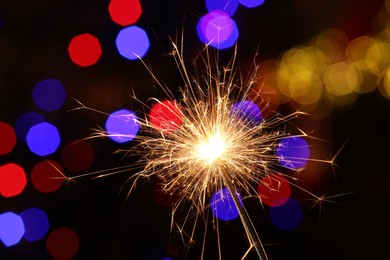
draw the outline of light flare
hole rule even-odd
[[[226,150],[226,143],[225,141],[221,136],[219,133],[212,135],[204,142],[199,143],[197,147],[195,152],[195,156],[209,165],[211,164],[218,159],[223,158],[224,154]]]
[[[71,180],[84,176],[103,177],[131,170],[140,169],[128,178],[131,186],[128,190],[128,196],[141,180],[156,180],[166,194],[174,194],[179,197],[173,206],[172,215],[171,231],[178,230],[184,242],[188,242],[188,247],[194,243],[197,222],[203,220],[206,227],[209,220],[208,210],[210,206],[209,200],[214,192],[227,188],[237,209],[249,243],[249,250],[243,255],[244,259],[253,248],[261,260],[268,259],[257,232],[240,198],[256,197],[261,201],[256,187],[263,177],[280,171],[281,166],[276,152],[281,140],[289,136],[310,138],[303,130],[291,125],[290,121],[305,113],[297,111],[285,116],[276,113],[272,116],[265,119],[259,119],[260,113],[248,114],[248,106],[234,106],[239,102],[256,101],[257,107],[267,107],[261,102],[267,102],[262,96],[261,87],[254,88],[257,66],[250,76],[249,82],[242,81],[241,77],[237,77],[235,67],[236,49],[231,61],[221,69],[220,64],[212,64],[219,59],[210,54],[209,47],[205,47],[205,55],[199,55],[193,62],[198,65],[199,61],[204,64],[204,71],[195,74],[189,73],[181,52],[174,42],[172,54],[184,82],[179,99],[175,99],[171,89],[163,84],[146,64],[140,59],[156,83],[165,93],[169,100],[175,100],[181,108],[174,111],[176,117],[181,119],[180,127],[172,131],[158,130],[147,117],[136,118],[141,130],[135,137],[133,146],[128,150],[121,151],[130,156],[138,156],[142,158],[134,164],[113,169],[94,172],[67,178]],[[324,160],[309,157],[307,161],[332,164],[334,160]],[[106,131],[99,130],[90,138],[111,136]],[[203,259],[206,237],[204,233],[201,258]],[[219,258],[222,259],[221,246],[218,241]],[[78,102],[81,109],[97,110],[89,108]],[[289,181],[295,180],[294,176],[285,175]],[[183,205],[191,205],[183,214]],[[243,112],[234,111],[242,107]],[[155,100],[164,106],[164,102]],[[148,108],[146,104],[135,98]],[[167,106],[166,110],[173,110]]]

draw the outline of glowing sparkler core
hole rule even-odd
[[[208,165],[212,164],[214,161],[223,156],[227,146],[225,141],[222,136],[218,133],[213,135],[212,135],[204,142],[200,143],[197,147],[195,152],[195,156],[206,163]]]
[[[280,141],[292,134],[284,130],[288,121],[296,117],[301,112],[296,112],[283,117],[278,114],[263,120],[259,107],[262,93],[252,90],[255,72],[247,83],[235,81],[234,59],[225,67],[214,72],[209,52],[204,59],[206,70],[199,78],[188,72],[178,47],[174,44],[172,54],[184,81],[181,98],[177,102],[180,108],[173,111],[171,103],[158,102],[162,107],[161,111],[173,112],[175,118],[181,118],[173,131],[159,131],[152,120],[137,118],[140,128],[140,134],[135,137],[138,142],[129,150],[122,151],[128,154],[140,155],[139,165],[142,170],[128,179],[133,181],[128,194],[134,189],[138,180],[156,178],[165,193],[178,195],[178,200],[175,204],[172,213],[172,227],[178,227],[183,240],[188,239],[193,242],[196,225],[191,225],[193,230],[189,234],[183,232],[185,226],[191,223],[189,219],[195,216],[195,224],[199,215],[209,216],[205,212],[210,207],[209,200],[212,193],[226,186],[231,195],[246,233],[250,247],[243,258],[254,248],[260,260],[267,260],[264,248],[247,212],[239,198],[258,196],[255,185],[265,176],[272,174],[281,166],[277,153]],[[180,214],[180,207],[185,201],[192,203],[182,225],[178,225],[174,219],[175,214]],[[156,82],[165,92],[170,100],[175,100],[169,88],[162,84],[149,68],[144,64]],[[121,172],[127,172],[130,167],[118,168],[112,173],[98,172],[99,177]],[[159,124],[171,124],[171,118],[162,116]],[[307,137],[305,133],[298,129],[300,133],[294,137]],[[111,136],[108,132],[97,136]],[[202,260],[205,245],[202,245]],[[158,117],[153,115],[151,119]]]

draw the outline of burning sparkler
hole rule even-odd
[[[304,138],[308,136],[301,129],[294,128],[295,133],[286,130],[289,121],[304,113],[296,112],[283,117],[277,114],[269,118],[263,118],[260,108],[265,106],[266,100],[262,101],[262,93],[253,89],[255,70],[248,83],[236,81],[235,56],[223,69],[212,62],[213,58],[207,46],[204,50],[205,54],[198,57],[205,66],[205,72],[195,76],[189,72],[184,62],[182,53],[174,43],[172,54],[176,62],[185,84],[181,92],[180,100],[175,101],[170,89],[162,84],[149,67],[145,65],[154,79],[167,95],[167,100],[157,100],[151,110],[149,117],[139,118],[130,113],[112,115],[114,119],[131,123],[136,130],[130,133],[111,130],[97,132],[97,136],[106,136],[125,141],[135,138],[136,144],[124,153],[131,155],[142,156],[138,163],[144,167],[136,174],[129,178],[132,182],[129,195],[140,179],[156,178],[165,193],[179,195],[172,213],[172,227],[175,222],[174,218],[177,210],[184,202],[189,201],[197,216],[213,206],[208,200],[214,192],[227,188],[243,225],[250,245],[243,258],[253,249],[261,260],[268,259],[258,234],[241,200],[246,197],[260,197],[256,187],[262,178],[278,171],[281,165],[292,170],[301,170],[309,159],[309,151]],[[81,175],[95,175],[99,177],[125,171],[134,166]],[[300,153],[292,153],[288,146],[291,140]],[[91,109],[80,103],[79,109]],[[188,237],[192,241],[195,226]],[[183,230],[185,223],[178,229]],[[82,177],[76,176],[69,179]],[[275,182],[281,181],[275,178]]]

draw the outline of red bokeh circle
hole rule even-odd
[[[263,203],[271,207],[275,207],[280,206],[287,202],[291,194],[291,191],[289,182],[282,174],[278,173],[275,173],[264,176],[259,183],[258,188],[258,194],[262,202]]]

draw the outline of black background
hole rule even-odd
[[[0,120],[13,125],[19,114],[36,109],[30,94],[35,83],[47,77],[57,78],[64,83],[68,96],[82,101],[91,107],[107,112],[133,105],[129,97],[132,88],[141,100],[162,94],[153,86],[153,80],[142,64],[124,59],[116,51],[114,39],[122,27],[112,22],[107,11],[108,1],[93,0],[77,1],[58,0],[1,1],[0,8]],[[390,141],[390,103],[377,90],[360,96],[352,105],[335,108],[330,115],[322,119],[318,126],[328,128],[327,136],[333,144],[332,148],[334,153],[345,143],[337,159],[338,166],[334,177],[318,189],[329,195],[347,193],[351,194],[332,199],[338,203],[326,203],[321,211],[317,206],[310,210],[310,203],[303,203],[304,218],[300,226],[291,232],[279,231],[271,225],[266,211],[256,204],[247,206],[253,214],[253,219],[270,259],[386,259],[390,242],[389,184],[390,174],[388,167]],[[170,208],[159,205],[152,195],[153,183],[144,182],[126,199],[126,193],[118,192],[127,178],[126,173],[95,180],[86,178],[64,186],[58,191],[51,194],[41,194],[28,184],[24,193],[16,198],[0,200],[0,210],[19,212],[28,207],[40,207],[48,213],[51,229],[67,226],[75,230],[80,238],[80,248],[76,259],[161,259],[166,256],[169,240],[178,253],[170,253],[172,258],[185,259],[186,253],[176,231],[170,232]],[[372,22],[383,1],[346,0],[342,1],[269,0],[262,6],[251,10],[240,6],[234,17],[240,29],[238,63],[250,62],[258,49],[261,59],[277,58],[280,53],[307,40],[317,33],[328,28],[340,28],[351,38],[372,33]],[[143,13],[137,24],[147,30],[152,46],[144,60],[168,86],[180,86],[180,77],[168,55],[171,47],[169,36],[176,40],[184,32],[184,48],[189,57],[202,47],[195,33],[196,20],[207,12],[203,1],[150,1],[142,0]],[[69,98],[62,110],[45,114],[48,119],[59,127],[63,141],[90,136],[92,127],[104,124],[104,116],[86,111],[66,112],[77,105]],[[86,32],[93,34],[100,40],[103,52],[99,62],[94,66],[83,68],[73,65],[66,51],[70,40],[75,35]],[[239,259],[247,247],[243,230],[238,220],[220,226],[223,259]],[[22,242],[10,248],[0,247],[0,259],[50,259],[43,240],[35,243]],[[108,140],[93,140],[96,158],[91,170],[100,170],[128,163],[112,153],[119,147]],[[0,163],[15,161],[24,167],[27,173],[40,158],[30,153],[25,145],[19,142],[12,153],[1,157]],[[215,238],[210,227],[205,259],[217,259]],[[200,243],[192,246],[187,255],[187,259],[199,259]],[[231,51],[221,51],[221,56],[229,57]],[[201,230],[196,236],[199,242],[203,236]],[[256,259],[253,251],[248,258]],[[49,158],[60,158],[57,153]],[[325,171],[331,171],[327,165]]]

